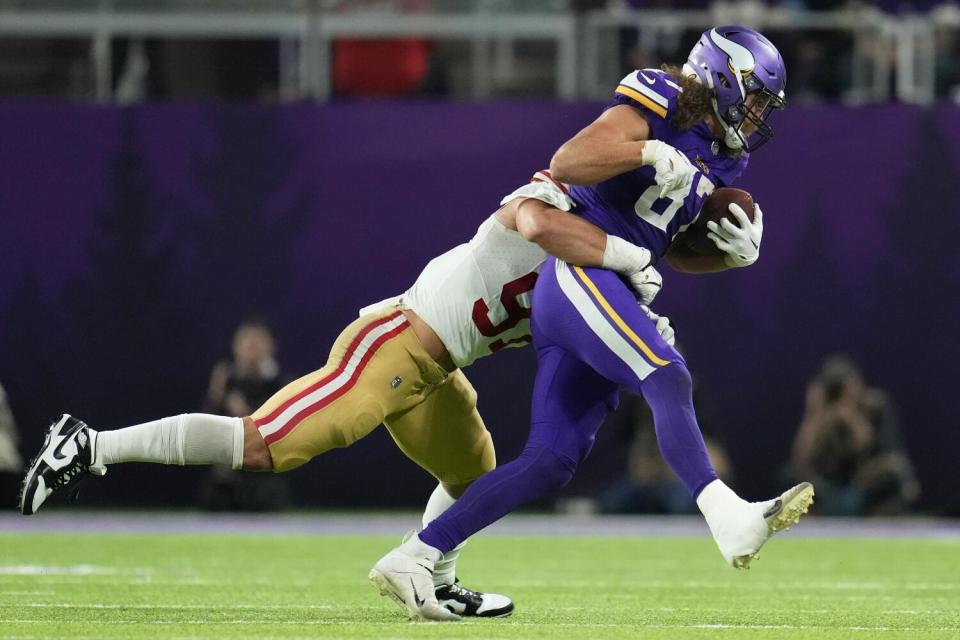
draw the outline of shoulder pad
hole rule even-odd
[[[630,73],[621,81],[615,91],[615,97],[618,102],[628,104],[637,108],[665,119],[671,114],[676,104],[676,97],[682,90],[665,71],[654,69],[642,69]]]

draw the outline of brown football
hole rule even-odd
[[[723,253],[707,236],[708,231],[707,222],[711,220],[718,223],[724,218],[729,219],[734,225],[739,226],[737,219],[728,208],[729,203],[737,203],[745,212],[752,223],[754,216],[754,204],[751,194],[738,188],[721,187],[712,192],[707,198],[696,221],[682,233],[678,235],[675,241],[683,242],[688,248],[699,255],[712,256],[719,256]]]

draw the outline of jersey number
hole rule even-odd
[[[538,273],[532,272],[522,277],[507,283],[503,287],[499,297],[500,303],[506,312],[506,318],[501,322],[493,324],[489,317],[490,309],[483,299],[476,300],[473,307],[472,317],[475,324],[484,337],[495,337],[515,327],[519,322],[530,317],[530,309],[521,305],[519,299],[521,295],[532,290],[538,277]],[[504,342],[501,338],[494,341],[488,346],[492,353],[514,344],[525,344],[531,341],[531,335],[524,335]]]
[[[682,199],[669,198],[669,204],[663,212],[659,213],[652,208],[654,204],[659,198],[660,185],[653,184],[645,190],[635,204],[635,212],[639,217],[655,227],[665,232],[670,223],[682,206],[685,199],[689,194],[689,189]],[[704,174],[700,174],[696,182],[696,193],[698,197],[704,197],[708,195],[714,190],[715,186]]]

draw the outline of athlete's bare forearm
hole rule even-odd
[[[654,261],[650,251],[618,237],[610,235],[598,227],[578,216],[553,207],[535,198],[518,198],[504,205],[495,215],[500,222],[509,228],[518,231],[525,239],[538,245],[546,252],[567,263],[585,267],[599,267],[630,276],[643,272]]]
[[[646,164],[644,154],[645,143],[650,136],[650,128],[643,116],[630,106],[620,105],[608,109],[597,119],[561,146],[551,160],[551,175],[555,180],[571,184],[594,184]]]
[[[570,140],[560,147],[552,158],[550,166],[551,174],[559,181],[570,184],[580,185],[595,184],[639,167],[643,165],[643,149],[645,141],[612,142],[595,138],[578,136]]]
[[[606,232],[576,215],[552,208],[536,200],[524,200],[520,207],[517,220],[520,233],[527,239],[535,242],[548,253],[568,263],[585,267],[601,267],[607,239]]]

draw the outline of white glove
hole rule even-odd
[[[650,305],[662,288],[662,276],[653,266],[649,266],[631,274],[626,274],[631,287],[634,291],[638,301],[642,305]]]
[[[675,329],[670,325],[669,320],[666,316],[660,316],[653,312],[648,306],[641,304],[641,308],[650,320],[654,322],[658,332],[666,343],[673,347],[675,343]]]
[[[539,200],[555,208],[568,212],[572,210],[575,204],[573,200],[565,193],[561,185],[550,177],[549,172],[537,171],[529,183],[522,186],[500,200],[501,206],[517,198],[530,198]]]
[[[638,246],[622,238],[607,234],[606,243],[601,265],[605,269],[629,276],[644,269],[653,264],[654,258],[652,254],[647,248]]]
[[[681,152],[669,144],[656,140],[647,140],[644,145],[642,152],[642,165],[653,166],[655,170],[655,179],[660,188],[659,197],[683,200],[688,194],[697,170],[687,157]]]
[[[763,229],[762,212],[759,206],[755,204],[754,211],[754,219],[751,223],[745,211],[738,204],[730,203],[729,209],[738,221],[739,227],[725,218],[719,225],[713,221],[706,223],[709,230],[707,235],[725,255],[724,260],[728,267],[744,267],[753,264],[758,258]]]

